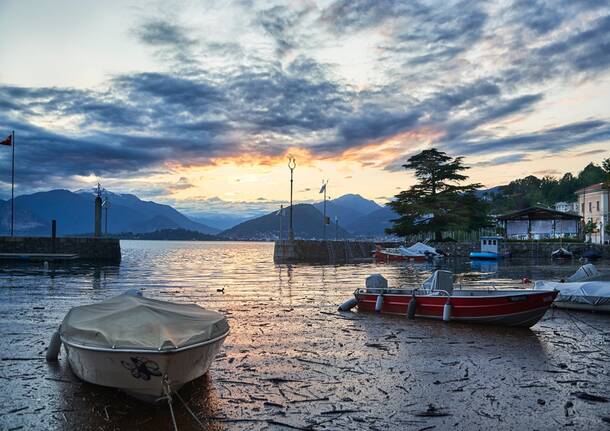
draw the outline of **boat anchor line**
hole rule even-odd
[[[176,391],[172,392],[171,388],[167,374],[164,374],[162,380],[162,386],[164,395],[156,400],[159,402],[165,400],[168,402],[168,407],[169,407],[174,431],[179,431],[177,425],[175,418],[175,414],[173,408],[173,401],[172,394],[174,394],[182,404],[191,416],[197,423],[202,429],[205,428],[203,423],[201,421],[189,407],[185,401],[180,394]]]
[[[125,361],[121,361],[122,366],[130,371],[132,376],[137,379],[142,379],[146,381],[150,380],[152,376],[162,377],[159,366],[156,362],[143,357],[130,357],[132,363]]]

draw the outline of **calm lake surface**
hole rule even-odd
[[[484,287],[520,287],[522,277],[557,279],[575,272],[577,261],[558,264],[547,261],[512,260],[474,265],[463,259],[449,259],[436,266],[430,264],[274,265],[272,243],[218,242],[121,241],[123,260],[119,266],[63,265],[46,270],[40,265],[0,265],[0,350],[0,429],[170,429],[171,423],[166,407],[154,409],[114,391],[78,382],[61,356],[59,364],[48,364],[40,359],[51,336],[70,307],[97,301],[132,288],[143,289],[146,296],[180,302],[193,302],[227,314],[232,331],[210,373],[183,390],[188,402],[209,429],[281,429],[287,425],[310,429],[455,428],[521,427],[543,429],[569,426],[604,429],[603,417],[610,415],[605,403],[583,401],[573,393],[588,392],[608,396],[610,316],[552,311],[531,330],[493,328],[354,313],[336,313],[336,309],[372,272],[384,275],[391,285],[421,283],[435,269],[451,269],[463,285]],[[179,429],[200,429],[183,409],[178,408]],[[610,270],[609,262],[601,262],[599,270]],[[421,413],[439,410],[443,415]]]

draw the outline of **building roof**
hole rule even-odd
[[[532,207],[498,216],[498,220],[522,220],[526,219],[533,220],[577,220],[581,219],[581,216],[541,207]]]
[[[575,194],[581,194],[599,191],[604,190],[608,190],[608,187],[604,187],[604,183],[597,183],[592,185],[579,189],[575,191]]]

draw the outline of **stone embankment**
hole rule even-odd
[[[284,240],[275,242],[274,255],[274,263],[354,263],[372,258],[372,252],[378,244],[384,247],[395,247],[399,243],[383,243],[371,241],[332,241],[310,240]],[[610,246],[581,243],[569,243],[533,241],[529,242],[505,242],[502,247],[514,257],[521,258],[549,258],[552,252],[561,246],[573,252],[576,258],[580,257],[586,251],[591,249],[600,251],[604,258],[610,258]],[[458,242],[430,243],[430,245],[441,250],[450,256],[457,257],[468,257],[471,251],[480,250],[480,242]]]
[[[103,261],[118,264],[121,260],[120,240],[115,238],[98,238],[60,237],[56,238],[48,237],[0,237],[0,260],[26,260],[43,259],[44,256],[48,256],[48,260],[63,260],[62,255],[67,260]]]
[[[604,258],[610,258],[610,246],[584,243],[567,243],[555,242],[533,241],[527,241],[511,242],[504,242],[501,247],[504,250],[510,252],[512,257],[523,258],[550,258],[552,252],[562,247],[572,252],[576,258],[581,257],[585,251],[594,250],[601,252]],[[460,242],[430,243],[430,245],[439,249],[451,256],[460,257],[468,257],[470,252],[480,250],[480,241],[474,241],[472,242]]]

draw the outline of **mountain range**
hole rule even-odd
[[[385,229],[391,225],[391,220],[398,217],[391,209],[382,206],[357,194],[349,194],[326,202],[326,214],[331,221],[326,230],[326,238],[381,237],[385,236]],[[280,216],[276,211],[265,215],[246,221],[220,233],[221,236],[234,239],[256,238],[261,239],[275,239],[279,237]],[[295,238],[323,238],[323,221],[324,202],[313,204],[299,204],[294,206],[293,221]],[[289,211],[285,208],[282,223],[282,238],[288,238]]]
[[[230,239],[276,239],[281,238],[285,239],[288,237],[289,227],[290,213],[289,209],[284,209],[283,216],[277,211],[243,222],[232,228],[221,232],[220,236]],[[294,236],[297,238],[323,238],[323,226],[322,222],[323,216],[321,212],[313,205],[309,204],[297,204],[293,206],[293,224]],[[339,238],[343,239],[353,236],[340,226],[329,225],[327,228],[327,238]],[[281,236],[280,233],[280,224],[281,226]]]
[[[153,232],[174,230],[189,231],[231,239],[271,239],[280,237],[280,218],[277,211],[239,223],[241,219],[227,215],[222,222],[213,226],[190,218],[170,206],[143,200],[132,194],[122,194],[104,191],[103,196],[109,203],[108,210],[102,209],[102,231],[113,235],[124,234],[139,235]],[[15,197],[15,234],[20,235],[50,235],[51,221],[57,220],[57,235],[85,235],[93,233],[95,193],[91,190],[71,191],[60,189]],[[327,230],[327,238],[342,238],[365,237],[379,237],[384,235],[384,230],[396,216],[391,210],[356,194],[348,194],[326,202],[326,213],[330,220]],[[297,238],[323,238],[323,201],[315,204],[298,204],[293,207],[294,232]],[[10,231],[11,203],[0,199],[0,232],[7,235]],[[284,208],[282,237],[288,237],[289,210]]]
[[[49,235],[51,230],[51,220],[57,220],[57,235],[67,235],[90,234],[94,229],[94,207],[95,193],[83,190],[75,192],[59,189],[15,197],[15,233],[19,235]],[[170,206],[141,200],[134,195],[105,192],[104,195],[110,203],[107,220],[107,231],[112,234],[125,232],[140,233],[151,232],[164,229],[185,229],[207,234],[217,234],[219,230],[190,219]],[[1,201],[0,206],[0,232],[10,233],[11,201]],[[102,224],[102,231],[106,231],[106,211],[103,209]]]

